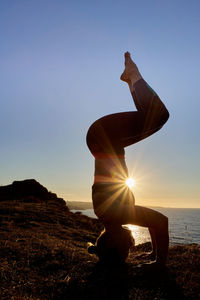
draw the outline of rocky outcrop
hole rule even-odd
[[[48,191],[47,189],[34,179],[25,179],[27,180],[19,181],[14,181],[12,184],[4,186],[0,186],[0,201],[11,200],[21,200],[27,202],[39,202],[43,201],[47,202],[50,201],[54,201],[54,200],[61,205],[66,205],[66,203],[62,198],[58,198],[56,194]]]

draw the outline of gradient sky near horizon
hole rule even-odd
[[[111,113],[135,109],[128,87],[119,79],[124,67],[123,53],[128,50],[137,64],[143,76],[159,95],[170,112],[170,118],[162,130],[145,140],[126,149],[126,159],[129,170],[136,182],[134,189],[137,204],[149,206],[186,207],[200,207],[200,123],[199,119],[200,109],[200,17],[200,1],[154,1],[104,1],[66,1],[38,0],[22,1],[0,1],[0,163],[0,185],[10,184],[15,180],[34,178],[53,192],[69,201],[91,201],[91,188],[94,170],[94,160],[87,148],[85,138],[89,126],[99,117]]]

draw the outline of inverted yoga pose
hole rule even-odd
[[[168,221],[167,217],[158,212],[151,209],[135,205],[135,200],[132,192],[125,183],[128,176],[128,171],[125,160],[125,152],[124,148],[140,141],[146,138],[159,130],[165,124],[169,117],[168,111],[162,102],[159,97],[145,81],[142,77],[136,65],[132,60],[129,52],[125,52],[125,69],[120,79],[128,83],[137,111],[126,112],[111,114],[103,117],[94,122],[90,127],[87,134],[87,144],[95,159],[95,166],[94,183],[92,187],[92,196],[94,211],[97,216],[104,225],[106,230],[111,232],[118,229],[121,230],[123,224],[132,224],[149,228],[152,242],[152,255],[155,260],[155,265],[164,266],[167,258],[169,241],[168,228]]]

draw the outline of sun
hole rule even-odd
[[[132,178],[130,177],[126,179],[126,184],[130,189],[134,187],[135,183],[135,180]]]

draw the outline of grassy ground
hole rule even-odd
[[[22,200],[0,201],[0,299],[28,299],[32,300],[41,299],[67,299],[139,299],[143,300],[158,299],[200,299],[200,245],[176,246],[170,248],[167,270],[160,273],[147,270],[142,267],[137,267],[138,263],[146,262],[141,254],[151,248],[149,244],[140,245],[133,248],[125,265],[111,268],[99,265],[97,258],[87,253],[86,245],[88,241],[94,242],[96,238],[102,229],[102,225],[96,220],[77,214],[70,213],[66,207],[53,200],[44,202],[29,198]]]

